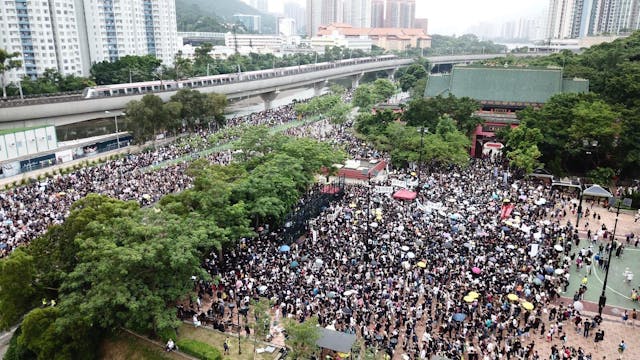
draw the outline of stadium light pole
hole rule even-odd
[[[118,116],[126,116],[127,114],[123,112],[119,114],[114,114],[115,131],[116,135],[117,144],[117,148],[120,149],[119,131],[118,126]],[[106,112],[105,110],[105,114],[111,114],[111,112],[107,110]]]
[[[610,267],[611,263],[610,263],[612,255],[614,249],[613,248],[616,240],[615,239],[618,221],[620,210],[621,205],[630,206],[632,201],[630,198],[625,198],[623,201],[618,200],[616,215],[612,237],[611,245],[609,248],[609,252],[606,270],[603,285],[602,292],[599,299],[598,313],[601,317],[603,311],[606,304],[606,289]]]

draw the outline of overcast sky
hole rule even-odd
[[[499,24],[504,22],[521,18],[534,18],[543,12],[549,0],[416,0],[416,17],[429,19],[429,33],[448,35],[454,34],[461,35],[470,27],[481,22]],[[270,11],[282,11],[282,4],[286,1],[294,1],[304,5],[306,0],[269,0]]]
[[[521,18],[534,18],[543,11],[548,4],[548,0],[416,0],[416,17],[425,17],[429,19],[429,33],[448,35],[454,34],[461,35],[470,27],[481,22],[494,23],[500,23]]]

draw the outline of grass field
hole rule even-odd
[[[195,328],[194,326],[187,324],[183,324],[180,328],[178,334],[178,339],[184,339],[184,338],[196,340],[207,343],[217,348],[222,352],[224,340],[228,335],[217,331],[201,328]],[[254,342],[252,338],[241,337],[241,350],[242,354],[238,356],[238,340],[237,336],[229,336],[230,348],[230,354],[224,356],[224,360],[250,360],[254,359],[253,354]],[[277,350],[273,353],[268,353],[256,354],[255,360],[274,360],[278,352]],[[259,341],[256,346],[259,348],[263,346]]]
[[[110,337],[102,342],[99,359],[110,360],[185,360],[185,357],[177,353],[166,353],[161,346],[137,337],[125,332],[121,332],[118,334]],[[200,328],[196,328],[188,324],[183,324],[178,331],[178,339],[191,339],[203,342],[211,345],[217,348],[222,352],[224,339],[229,336],[221,332]],[[253,356],[254,344],[253,339],[241,338],[241,348],[242,354],[238,355],[238,338],[233,336],[229,335],[230,342],[230,354],[224,356],[224,360],[254,360]],[[255,360],[275,360],[279,349],[272,353],[256,354]],[[258,342],[257,348],[265,346]]]
[[[186,358],[174,353],[166,353],[161,347],[127,333],[122,332],[103,341],[100,351],[99,359],[120,360],[183,360]]]

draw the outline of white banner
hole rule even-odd
[[[383,194],[389,194],[393,193],[393,186],[376,186],[374,189],[375,194],[376,193]]]
[[[531,244],[531,249],[529,253],[529,254],[531,257],[535,257],[538,253],[539,249],[539,244]]]
[[[64,151],[57,152],[55,153],[56,159],[57,162],[61,162],[62,163],[67,162],[73,160],[73,151],[71,150],[62,150]]]
[[[403,181],[395,179],[391,181],[391,186],[396,187],[406,188],[407,186],[406,181]]]

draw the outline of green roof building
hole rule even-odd
[[[492,147],[500,146],[494,142],[496,130],[506,126],[515,127],[518,123],[515,111],[522,109],[528,106],[538,107],[545,103],[554,95],[562,93],[585,93],[589,91],[589,81],[584,79],[565,79],[561,68],[553,67],[489,66],[481,65],[455,65],[450,74],[430,74],[424,94],[426,98],[453,95],[457,97],[468,97],[479,101],[483,108],[475,113],[485,122],[476,128],[472,136],[471,156],[488,156],[493,153]]]
[[[427,86],[425,90],[425,97],[446,96],[450,94],[460,97],[469,97],[480,101],[484,108],[500,108],[519,109],[529,106],[538,106],[544,103],[552,96],[561,93],[581,93],[588,92],[589,82],[584,79],[564,79],[562,69],[555,67],[520,67],[473,65],[456,65],[450,74],[431,74],[428,79]]]

